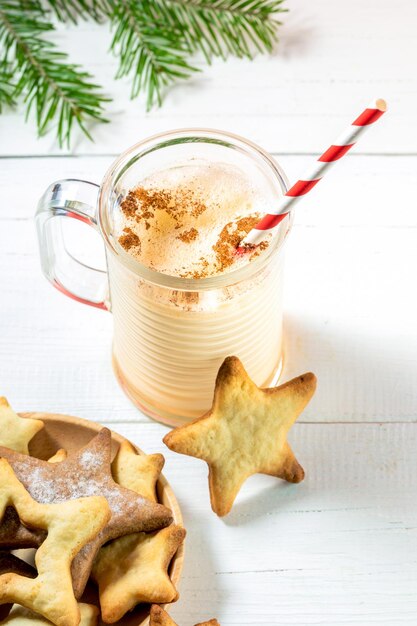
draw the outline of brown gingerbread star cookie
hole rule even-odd
[[[287,433],[313,395],[316,387],[316,377],[310,372],[274,388],[258,388],[248,375],[239,359],[232,356],[226,358],[219,370],[216,380],[213,403],[210,411],[190,424],[175,429],[166,435],[163,441],[171,450],[205,460],[209,467],[209,484],[212,509],[220,516],[227,515],[243,483],[251,474],[260,473],[272,475],[294,483],[300,482],[304,477],[304,471],[296,459],[287,441]]]
[[[153,503],[132,491],[122,487],[113,480],[111,473],[111,434],[108,428],[103,428],[87,445],[58,463],[51,463],[17,453],[6,448],[0,447],[0,456],[8,460],[17,476],[34,499],[40,503],[59,503],[85,496],[100,495],[107,499],[112,513],[111,518],[105,528],[76,555],[71,568],[75,594],[78,599],[85,587],[95,557],[100,547],[109,540],[129,533],[143,531],[152,531],[166,526],[172,522],[172,515],[170,510],[159,504]]]
[[[6,551],[0,550],[0,574],[11,572],[14,573],[31,578],[35,578],[37,574],[36,569],[28,563],[11,553]]]
[[[101,496],[86,497],[63,502],[59,504],[41,504],[35,501],[17,478],[6,459],[0,459],[0,521],[7,507],[13,506],[24,524],[28,526],[42,528],[48,534],[35,556],[37,575],[34,579],[12,572],[0,574],[0,604],[17,603],[43,616],[57,626],[80,626],[80,610],[73,592],[70,565],[75,555],[102,530],[110,518],[111,512],[107,500]]]
[[[30,529],[21,524],[18,516],[16,512],[12,507],[8,507],[3,518],[0,528],[0,548],[14,549],[27,548],[33,548],[39,546],[46,537],[45,531],[38,529]],[[67,452],[60,448],[52,457],[48,459],[48,462],[53,463],[59,462],[63,460],[67,457]]]
[[[12,549],[29,548],[33,548],[39,546],[44,540],[46,536],[46,532],[41,529],[31,528],[27,528],[23,525],[22,525],[16,512],[12,507],[7,507],[6,511],[0,524],[0,548]]]

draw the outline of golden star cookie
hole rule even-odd
[[[4,573],[14,573],[31,578],[35,578],[37,575],[36,569],[27,563],[25,561],[10,553],[5,551],[0,551],[0,575]],[[3,604],[0,608],[1,618],[3,615],[7,615],[11,605]],[[0,622],[1,625],[4,622]]]
[[[28,444],[35,434],[45,426],[41,420],[20,417],[13,410],[5,397],[0,397],[0,446],[4,446],[24,454],[28,454]],[[21,525],[15,511],[11,508],[8,508],[2,522],[0,529],[0,547],[13,548],[24,548],[35,547],[41,543],[45,538],[45,534],[42,530],[28,529]],[[14,538],[13,542],[9,541],[12,536]]]
[[[0,576],[0,604],[13,602],[21,605],[43,616],[57,626],[78,626],[80,621],[80,610],[73,592],[70,565],[75,555],[102,530],[110,518],[111,513],[106,499],[101,496],[94,496],[63,502],[59,504],[40,504],[34,500],[16,476],[6,460],[0,458],[0,520],[7,506],[14,506],[23,524],[41,528],[47,532],[47,536],[35,555],[37,575],[33,580],[15,573],[5,573]]]
[[[166,611],[162,609],[159,605],[155,604],[151,606],[149,626],[178,626],[172,619]]]
[[[96,560],[93,572],[100,572],[97,577],[101,579],[100,592],[100,599],[103,615],[106,620],[113,620],[115,614],[120,617],[140,601],[135,599],[138,593],[146,594],[146,589],[140,587],[136,581],[137,557],[142,561],[144,550],[143,540],[148,536],[141,533],[116,539],[100,550]],[[112,465],[113,477],[118,483],[127,488],[131,489],[153,501],[157,501],[155,487],[165,460],[161,454],[145,455],[138,455],[132,445],[128,441],[123,441]],[[168,598],[174,598],[176,591],[168,577],[164,575],[159,597]],[[124,590],[124,600],[120,595],[120,567],[126,566],[123,579],[126,586]],[[175,527],[163,536],[167,546],[170,537],[176,534]],[[100,573],[107,568],[105,577]],[[116,568],[112,567],[115,562],[119,564]],[[106,564],[112,564],[108,568]]]
[[[216,380],[212,408],[202,417],[187,425],[175,429],[166,435],[162,441],[173,451],[205,460],[209,467],[209,484],[212,510],[222,517],[230,511],[234,501],[244,481],[254,473],[263,473],[278,477],[290,482],[300,482],[304,477],[304,471],[297,461],[287,441],[287,433],[313,395],[316,387],[316,377],[310,372],[274,388],[258,388],[249,377],[239,359],[232,356],[226,358],[219,370]]]
[[[164,610],[158,605],[152,605],[150,613],[150,619],[149,626],[177,626],[177,625],[168,614],[165,610]],[[212,619],[208,621],[200,623],[194,626],[221,626],[216,619]]]
[[[132,445],[128,441],[124,440],[120,445],[118,452],[112,464],[112,472],[114,480],[123,487],[130,489],[152,501],[157,502],[156,491],[156,483],[162,470],[164,463],[164,458],[162,454],[154,454],[148,455],[142,454],[138,454]]]
[[[68,455],[66,450],[64,449],[58,449],[53,456],[48,459],[49,464],[50,463],[58,463],[66,459]]]
[[[42,429],[44,425],[42,421],[36,419],[19,417],[13,410],[5,397],[0,397],[0,445],[10,448],[23,454],[28,454],[28,444],[37,432]]]
[[[15,626],[51,626],[51,622],[45,619],[41,616],[25,608],[18,605],[15,605],[5,619],[0,622],[0,625]],[[97,626],[99,609],[93,605],[81,603],[79,605],[81,619],[78,626]]]
[[[153,602],[164,603],[173,602],[178,598],[178,594],[168,574],[168,569],[171,561],[184,539],[186,532],[184,528],[176,525],[172,525],[157,532],[127,535],[105,546],[101,549],[93,567],[92,576],[99,586],[100,604],[103,621],[107,623],[113,623],[122,618],[125,613],[141,602]]]
[[[30,548],[36,547],[40,545],[46,537],[46,533],[39,529],[28,529],[21,524],[17,514],[11,507],[7,507],[6,511],[0,526],[0,548],[5,547],[9,549]],[[57,463],[67,458],[67,451],[59,448],[53,456],[48,459],[48,463]]]
[[[0,447],[0,456],[8,460],[18,478],[26,488],[34,500],[41,503],[57,503],[92,495],[101,495],[107,499],[112,513],[111,519],[102,531],[89,542],[75,557],[71,567],[73,578],[74,593],[78,599],[84,590],[95,557],[100,547],[110,540],[132,532],[156,530],[172,522],[172,512],[162,505],[151,502],[132,491],[124,488],[115,483],[111,475],[111,434],[108,428],[103,428],[88,444],[59,463],[51,463],[32,457],[19,454],[6,448]]]

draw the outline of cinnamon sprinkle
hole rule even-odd
[[[193,227],[187,231],[184,231],[177,236],[176,238],[186,243],[189,243],[197,238],[198,234],[198,232],[196,228]]]
[[[209,263],[206,258],[202,257],[201,256],[199,260],[202,267],[202,269],[201,270],[197,270],[184,272],[179,276],[182,278],[189,278],[198,279],[206,277],[210,274],[204,270],[209,266]]]
[[[126,251],[129,251],[133,247],[140,247],[141,243],[139,238],[137,234],[133,232],[131,228],[127,227],[123,229],[124,235],[119,236],[119,242]]]
[[[240,242],[258,222],[260,218],[257,216],[255,217],[245,217],[240,219],[236,222],[230,222],[224,226],[217,241],[212,247],[216,255],[216,260],[219,273],[234,263],[234,252]]]
[[[173,219],[170,227],[179,230],[185,226],[184,215],[188,224],[190,215],[197,218],[208,208],[193,190],[185,188],[177,188],[170,190],[164,190],[142,187],[138,187],[129,191],[121,203],[120,207],[124,215],[138,224],[142,224],[146,231],[152,227],[157,231],[163,232],[165,220],[159,221],[156,212],[163,211]],[[221,231],[216,242],[212,247],[215,254],[215,266],[210,266],[209,262],[203,256],[194,264],[196,269],[189,269],[178,276],[182,277],[198,279],[222,272],[235,263],[235,250],[239,244],[259,220],[260,215],[244,217],[226,224]],[[124,234],[119,237],[119,242],[127,251],[134,247],[138,247],[140,252],[141,241],[138,235],[130,228],[124,228]],[[200,233],[197,228],[193,227],[178,233],[176,239],[188,244],[197,239]],[[270,244],[264,241],[253,249],[248,251],[251,259],[257,256]]]
[[[137,209],[137,204],[135,199],[135,195],[133,191],[129,191],[129,192],[122,202],[121,204],[121,208],[126,217],[134,217]]]
[[[195,194],[192,190],[179,188],[174,190],[167,190],[151,189],[143,187],[139,187],[130,190],[121,203],[121,209],[125,216],[129,218],[133,218],[137,223],[144,221],[146,229],[150,227],[150,220],[155,217],[155,211],[164,211],[172,217],[176,221],[175,229],[180,228],[184,225],[180,218],[187,214],[191,214],[194,218],[200,215],[208,208]]]
[[[193,217],[197,217],[203,213],[207,208],[207,207],[204,203],[197,201],[193,204],[193,208],[191,210],[191,214]]]

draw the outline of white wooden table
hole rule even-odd
[[[108,106],[112,124],[95,128],[95,144],[80,137],[72,152],[60,151],[50,136],[38,142],[32,128],[13,112],[0,116],[1,195],[0,220],[0,390],[18,410],[40,410],[70,413],[109,425],[150,452],[162,451],[167,459],[165,472],[179,497],[188,531],[185,566],[180,599],[171,612],[181,626],[217,616],[222,626],[391,625],[417,625],[417,308],[416,304],[417,216],[415,205],[417,161],[417,74],[413,62],[417,54],[417,4],[412,0],[350,0],[349,4],[330,0],[291,0],[276,54],[250,62],[242,61],[218,62],[188,83],[172,89],[163,108],[145,115],[142,102],[129,102],[127,84],[112,82],[116,64],[105,54],[110,40],[106,30],[90,24],[59,30],[58,41],[95,74],[115,100]],[[369,100],[376,96],[389,100],[389,114],[302,204],[288,249],[286,281],[286,357],[284,379],[311,369],[319,379],[317,394],[291,433],[291,442],[308,475],[302,484],[294,486],[263,476],[252,477],[243,488],[231,515],[222,521],[210,512],[205,464],[169,452],[160,441],[167,429],[147,419],[130,404],[113,378],[110,361],[112,315],[72,302],[53,290],[41,276],[32,217],[39,197],[47,183],[62,177],[78,177],[99,181],[112,158],[135,141],[161,130],[187,126],[216,127],[245,135],[274,153],[292,179],[301,173],[313,154],[318,154]]]

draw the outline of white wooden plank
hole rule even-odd
[[[300,227],[296,229],[288,249],[286,281],[286,376],[296,375],[302,370],[313,369],[321,382],[315,399],[305,415],[330,421],[337,415],[338,419],[375,420],[416,419],[415,390],[416,371],[414,367],[417,339],[416,333],[417,303],[411,286],[414,282],[415,254],[415,233],[414,229],[332,228],[309,229]]]
[[[74,143],[73,152],[80,153],[120,152],[134,142],[153,133],[177,127],[198,126],[220,128],[244,135],[272,151],[318,152],[352,120],[352,116],[373,97],[387,97],[391,107],[389,115],[361,144],[361,150],[368,152],[416,152],[416,136],[414,119],[417,100],[417,81],[413,65],[417,50],[415,35],[416,5],[410,0],[399,0],[395,5],[395,12],[389,0],[369,0],[364,8],[362,0],[351,0],[348,8],[331,0],[317,0],[314,5],[303,0],[293,0],[288,6],[290,12],[283,16],[284,25],[280,32],[281,40],[273,56],[259,57],[253,63],[233,59],[226,63],[218,61],[188,82],[174,87],[169,93],[162,109],[145,113],[143,100],[131,102],[129,98],[129,81],[113,81],[117,63],[107,53],[110,41],[107,28],[86,23],[78,27],[61,27],[54,39],[75,59],[87,67],[114,100],[108,107],[108,115],[112,123],[94,128],[95,144],[79,136]],[[32,125],[25,124],[22,115],[11,112],[0,116],[0,154],[47,154],[60,152],[52,135],[38,141]]]
[[[166,456],[165,473],[180,501],[187,530],[186,557],[179,601],[170,611],[180,624],[188,625],[215,615],[223,626],[243,624],[256,626],[283,625],[382,625],[413,624],[417,607],[415,594],[417,557],[415,481],[415,448],[417,444],[417,425],[413,424],[296,424],[291,433],[291,444],[306,470],[306,480],[298,485],[290,485],[273,478],[257,475],[245,483],[230,515],[222,520],[211,513],[208,496],[206,465],[201,461],[172,453],[160,442],[166,428],[156,424],[140,425],[120,423],[116,429],[149,452],[160,451]]]

